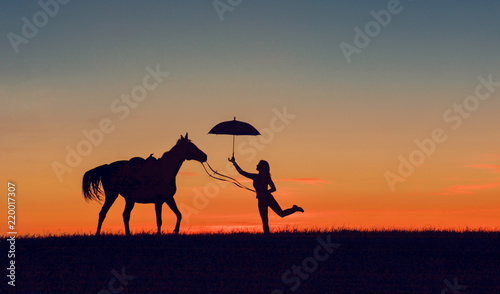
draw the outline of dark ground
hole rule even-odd
[[[159,236],[143,234],[130,237],[109,235],[99,237],[81,236],[35,238],[19,238],[16,243],[16,293],[260,293],[449,293],[500,293],[500,232],[414,232],[386,231],[378,232],[336,231],[332,232],[288,232],[269,235],[246,233],[191,235],[167,235]],[[325,243],[336,243],[340,245],[322,247],[318,237]],[[2,267],[7,264],[6,254],[2,254]]]

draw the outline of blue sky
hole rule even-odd
[[[362,27],[371,19],[370,10],[386,9],[388,1],[358,1],[354,4],[347,1],[244,1],[231,12],[226,12],[224,21],[220,21],[211,1],[150,1],[146,2],[128,1],[107,1],[103,3],[92,1],[72,1],[61,7],[59,11],[29,44],[20,46],[20,54],[14,54],[6,36],[10,32],[20,33],[22,16],[30,19],[40,8],[35,1],[1,1],[2,66],[1,76],[36,78],[65,75],[92,75],[101,79],[107,75],[116,76],[116,71],[127,73],[137,64],[141,65],[151,60],[168,59],[168,65],[175,71],[209,71],[213,74],[229,72],[240,74],[274,71],[281,72],[291,70],[312,78],[331,77],[339,70],[363,79],[368,78],[370,70],[412,74],[422,79],[432,72],[451,79],[450,71],[463,71],[482,67],[487,70],[498,62],[495,55],[499,40],[494,37],[500,23],[497,14],[499,4],[494,1],[483,1],[479,4],[471,1],[401,1],[402,13],[393,16],[390,25],[381,32],[361,54],[353,57],[353,64],[346,64],[338,45],[343,41],[351,43],[354,36],[353,27]]]

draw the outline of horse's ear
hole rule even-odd
[[[181,140],[185,139],[184,138],[181,134]]]
[[[185,139],[188,139],[188,133],[186,131]]]

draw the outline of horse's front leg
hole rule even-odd
[[[135,203],[132,201],[126,201],[126,205],[123,213],[123,217],[125,228],[126,235],[130,235],[129,223],[131,211],[133,208]]]
[[[169,198],[166,202],[167,204],[176,215],[177,219],[176,226],[174,232],[176,234],[180,233],[179,232],[180,224],[182,218],[182,214],[181,213],[177,207],[175,200],[173,198]]]
[[[158,230],[157,233],[159,235],[161,235],[162,217],[162,202],[158,202],[154,204],[156,205],[155,206],[156,218]]]

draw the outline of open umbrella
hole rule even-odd
[[[213,127],[209,132],[209,134],[226,135],[233,135],[233,158],[234,156],[234,144],[236,135],[248,135],[252,136],[261,135],[258,130],[251,125],[245,122],[239,121],[238,122],[234,116],[234,120],[222,122]]]

